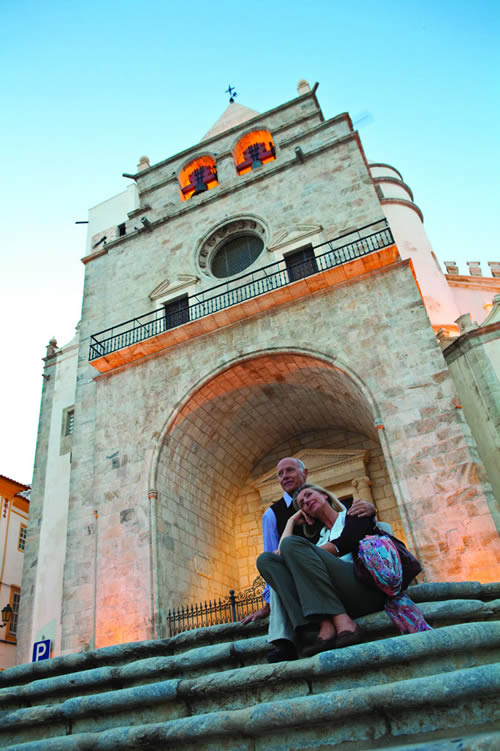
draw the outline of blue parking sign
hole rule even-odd
[[[32,662],[35,662],[48,659],[50,658],[50,650],[51,640],[47,639],[39,642],[35,642],[33,646],[33,651]]]

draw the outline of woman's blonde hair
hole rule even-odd
[[[293,506],[298,512],[299,508],[297,501],[298,495],[303,489],[310,488],[325,495],[330,506],[337,512],[342,512],[346,510],[344,506],[335,494],[318,485],[311,483],[305,483],[293,493]],[[304,535],[308,538],[313,538],[317,536],[323,525],[319,520],[315,520],[313,525],[304,524],[303,527]]]

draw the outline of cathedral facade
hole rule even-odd
[[[280,495],[274,469],[277,459],[287,455],[303,457],[314,479],[344,497],[372,498],[380,519],[389,522],[419,556],[427,581],[475,579],[484,582],[500,579],[498,504],[443,353],[443,345],[460,337],[459,316],[470,311],[477,319],[500,290],[495,266],[487,283],[441,272],[423,227],[422,214],[401,174],[391,165],[368,162],[359,136],[346,113],[325,121],[314,89],[301,80],[296,98],[261,115],[233,102],[200,143],[153,166],[143,157],[127,191],[90,211],[82,315],[74,340],[61,348],[52,340],[47,350],[19,620],[19,661],[28,661],[32,642],[51,638],[54,656],[123,642],[165,637],[166,610],[246,588],[256,576],[255,560],[261,549],[261,512]]]

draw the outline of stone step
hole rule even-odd
[[[400,745],[397,740],[393,743],[388,739],[382,747],[377,745],[366,750],[373,751],[383,748],[389,751],[497,751],[500,747],[500,731],[495,732],[474,734],[450,738],[440,739],[436,733],[429,734],[433,736],[433,740],[421,741],[417,740],[413,742]],[[352,751],[358,751],[353,747]],[[328,749],[328,745],[323,748]]]
[[[173,658],[154,658],[111,669],[112,676],[103,668],[48,680],[21,687],[24,707],[4,712],[0,729],[0,742],[22,741],[107,730],[125,724],[127,717],[137,718],[141,724],[178,720],[194,715],[246,710],[257,703],[264,704],[310,696],[370,689],[416,679],[437,677],[441,680],[464,671],[487,667],[500,661],[500,621],[456,625],[422,633],[396,637],[323,653],[312,658],[272,665],[253,665],[193,678],[166,678],[165,672]],[[75,697],[52,703],[56,687],[67,694],[73,689]],[[198,649],[193,652],[217,650],[226,645]],[[176,659],[189,660],[189,652]],[[43,703],[33,706],[36,700]]]
[[[483,665],[431,676],[284,699],[255,704],[247,708],[212,712],[147,724],[134,712],[137,724],[124,721],[119,727],[96,732],[89,727],[86,733],[74,732],[67,725],[58,737],[41,739],[4,746],[4,751],[95,751],[179,749],[183,751],[289,751],[293,749],[366,749],[387,747],[386,741],[397,739],[401,744],[408,740],[429,741],[450,732],[449,740],[461,735],[497,732],[500,726],[500,706],[498,702],[500,687],[500,665]],[[92,716],[96,720],[95,707]]]
[[[0,707],[11,699],[23,685],[36,683],[46,689],[44,681],[67,675],[77,676],[76,681],[81,681],[80,673],[89,672],[89,680],[106,681],[105,675],[112,683],[115,668],[144,660],[154,661],[157,657],[171,657],[168,670],[169,674],[201,675],[211,671],[217,663],[221,669],[266,661],[267,643],[265,638],[258,638],[267,631],[267,620],[243,626],[238,622],[184,632],[169,639],[122,644],[85,653],[72,654],[36,663],[19,665],[0,672]],[[498,619],[500,611],[500,600],[486,602],[471,599],[461,600],[456,599],[437,602],[421,602],[420,606],[427,620],[434,628],[470,621]],[[384,611],[356,619],[364,631],[366,640],[385,638],[398,632]],[[206,646],[215,647],[221,645],[219,653],[214,649],[210,652],[200,651]]]
[[[121,645],[87,654],[72,655],[29,665],[17,666],[0,674],[0,709],[12,709],[40,704],[58,703],[75,696],[81,696],[175,678],[193,678],[252,665],[265,664],[268,646],[264,633],[266,623],[245,625],[231,624],[187,632],[166,640]],[[420,603],[427,621],[436,628],[449,623],[466,622],[480,618],[487,621],[498,616],[498,600],[486,603],[473,599]],[[366,642],[389,637],[397,631],[384,611],[356,620],[364,630]]]
[[[239,623],[225,624],[183,632],[171,638],[116,645],[95,650],[57,657],[46,661],[17,665],[0,673],[0,692],[3,687],[19,686],[40,679],[106,667],[120,666],[143,659],[180,654],[204,646],[251,639],[267,632],[267,619],[243,626]],[[409,588],[409,593],[419,605],[429,623],[435,627],[469,621],[498,619],[500,612],[500,583],[484,584],[477,582],[460,582],[440,583],[419,584]],[[397,630],[383,611],[358,619],[369,639],[382,638],[396,634]]]
[[[381,748],[429,749],[434,748],[479,751],[500,747],[497,710],[492,697],[497,690],[500,643],[500,584],[459,583],[420,584],[410,589],[434,631],[395,637],[396,629],[384,611],[358,619],[365,633],[365,643],[346,649],[327,652],[308,659],[268,666],[267,661],[266,620],[244,626],[234,623],[185,632],[168,639],[120,645],[12,668],[0,673],[0,708],[4,711],[0,728],[0,747],[28,751],[83,749],[205,749],[212,750],[330,749],[360,751]],[[452,745],[458,737],[465,746]]]
[[[14,666],[0,673],[0,689],[5,686],[20,685],[38,679],[106,666],[124,665],[142,658],[176,654],[206,645],[251,638],[267,632],[267,619],[243,626],[239,623],[229,623],[184,632],[170,638],[120,644],[91,651],[67,655],[40,662]],[[484,584],[477,582],[435,582],[427,584],[418,584],[407,591],[419,605],[432,626],[439,626],[471,620],[485,620],[498,618],[500,611],[500,583]],[[398,633],[385,613],[376,613],[359,620],[372,638]]]

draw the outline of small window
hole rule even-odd
[[[290,282],[306,277],[317,272],[318,270],[316,259],[311,245],[285,256],[285,261]]]
[[[189,299],[187,294],[171,302],[165,304],[165,328],[170,329],[190,321],[189,308]]]
[[[211,265],[212,273],[218,278],[224,278],[236,275],[254,263],[261,253],[264,246],[263,240],[258,236],[251,234],[244,234],[232,238],[223,243],[221,247],[217,250]]]
[[[75,411],[74,404],[63,409],[61,419],[60,447],[59,454],[62,456],[71,452],[72,444],[72,438],[74,430],[74,421]]]
[[[73,435],[74,425],[74,409],[69,409],[66,414],[65,431],[65,436]]]
[[[12,613],[7,625],[7,631],[6,638],[12,640],[16,639],[18,623],[20,596],[20,588],[12,585],[11,590],[10,605],[12,609]]]
[[[26,540],[27,530],[27,526],[21,523],[20,528],[18,542],[18,550],[24,553]]]
[[[124,223],[118,225],[118,233],[120,237],[126,235],[126,224]]]
[[[263,165],[268,162],[276,159],[276,153],[272,137],[270,132],[265,130],[258,130],[246,135],[239,141],[234,150],[234,157],[237,171],[240,176]]]

